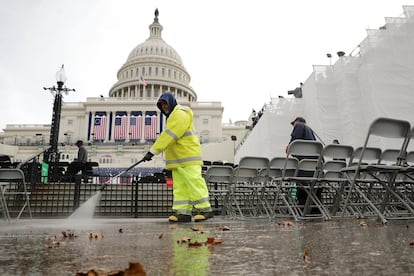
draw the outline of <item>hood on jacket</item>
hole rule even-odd
[[[164,92],[160,97],[157,102],[157,106],[161,112],[163,114],[168,118],[169,115],[174,109],[177,104],[177,102],[174,96],[169,92]],[[169,108],[169,113],[167,114],[166,115],[162,109],[161,103],[162,101],[166,102]]]

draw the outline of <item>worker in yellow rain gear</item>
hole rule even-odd
[[[166,169],[172,171],[173,183],[173,195],[174,199],[172,208],[175,213],[169,217],[169,222],[192,222],[193,207],[198,212],[194,217],[194,222],[203,221],[213,217],[212,211],[209,200],[209,195],[207,186],[201,172],[201,168],[203,163],[200,143],[193,122],[193,111],[188,107],[182,106],[178,104],[174,96],[169,91],[162,94],[157,102],[157,106],[167,119],[165,128],[143,159],[146,161],[150,161],[154,155],[165,152],[166,165]]]

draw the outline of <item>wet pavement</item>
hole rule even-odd
[[[122,270],[128,267],[129,262],[138,262],[142,264],[148,275],[319,275],[414,275],[414,222],[402,221],[393,221],[384,226],[368,220],[366,225],[359,220],[348,219],[342,222],[313,222],[288,223],[284,221],[271,221],[263,219],[233,220],[216,217],[208,221],[200,223],[170,224],[164,219],[85,219],[79,220],[57,219],[38,219],[7,222],[0,222],[0,275],[73,275],[93,269],[103,272]],[[69,235],[73,233],[75,237],[63,238],[62,231]],[[207,239],[214,237],[213,243],[205,243]]]

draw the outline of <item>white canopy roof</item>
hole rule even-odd
[[[342,56],[334,65],[315,65],[312,73],[302,87],[303,98],[274,98],[265,108],[263,115],[237,153],[235,159],[236,163],[242,156],[253,155],[272,157],[284,155],[285,148],[289,141],[292,128],[290,123],[295,117],[300,116],[304,117],[309,125],[325,144],[331,143],[333,139],[337,139],[343,144],[348,144],[355,147],[363,145],[370,123],[378,117],[387,117],[408,120],[414,127],[414,6],[404,6],[405,17],[397,18],[386,18],[386,24],[378,30],[367,30],[367,36],[360,44],[357,53]],[[372,145],[388,148],[398,147],[378,139],[372,139]],[[414,140],[409,147],[413,149]]]

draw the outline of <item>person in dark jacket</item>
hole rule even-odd
[[[312,129],[308,126],[306,124],[306,120],[302,117],[298,117],[290,123],[293,126],[293,130],[292,130],[290,143],[295,140],[299,139],[308,140],[316,140],[315,136]]]
[[[67,169],[66,176],[72,177],[71,179],[73,180],[73,176],[77,174],[81,170],[83,174],[86,169],[86,164],[88,160],[88,153],[86,149],[83,144],[83,140],[79,140],[75,143],[78,148],[77,158],[75,158],[73,162],[71,162]]]

